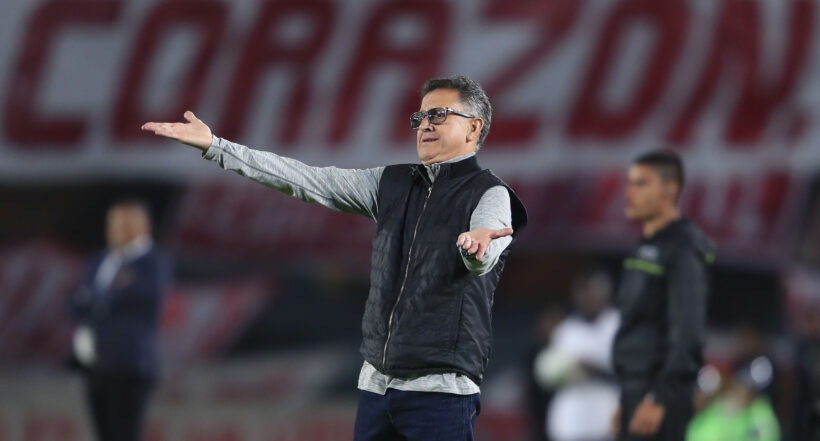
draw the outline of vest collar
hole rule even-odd
[[[476,155],[474,155],[452,163],[445,162],[439,164],[439,169],[436,180],[451,179],[456,179],[476,172],[482,170],[478,163]],[[424,165],[420,164],[416,164],[411,169],[411,174],[415,176],[420,176],[429,181],[427,175],[427,171]]]

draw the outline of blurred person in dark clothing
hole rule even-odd
[[[707,266],[714,258],[710,242],[690,220],[681,217],[677,205],[684,181],[683,163],[677,153],[661,150],[647,153],[637,158],[629,168],[626,192],[626,217],[642,222],[643,236],[634,254],[625,260],[621,283],[616,298],[616,304],[621,313],[621,325],[616,335],[613,348],[614,366],[621,390],[620,407],[613,417],[613,430],[620,440],[684,440],[687,424],[692,416],[694,383],[702,363],[702,351],[705,329],[705,314],[708,286]]]
[[[817,269],[820,268],[820,175],[816,175],[808,186],[807,195],[805,202],[805,210],[800,217],[803,221],[800,230],[799,238],[797,242],[797,255],[799,266],[803,266]]]
[[[797,350],[794,371],[796,379],[796,395],[794,401],[793,439],[799,441],[820,441],[820,175],[815,175],[808,187],[803,223],[797,245],[797,261],[789,266],[784,278],[788,304],[789,320],[796,335]]]
[[[552,335],[550,344],[543,349],[536,359],[534,365],[535,374],[544,388],[556,390],[548,411],[548,421],[540,430],[546,430],[549,438],[554,441],[604,441],[612,438],[609,428],[610,417],[618,405],[618,390],[612,370],[612,342],[619,325],[619,313],[611,304],[612,281],[609,275],[601,270],[586,272],[575,279],[572,288],[573,312],[558,324]]]
[[[109,208],[106,219],[106,234],[107,249],[90,259],[83,276],[80,287],[71,299],[70,312],[78,324],[74,334],[72,356],[75,364],[79,365],[85,377],[87,398],[97,438],[101,441],[141,439],[141,427],[158,371],[158,350],[157,335],[163,297],[168,289],[171,277],[170,263],[164,254],[153,244],[149,211],[146,204],[136,199],[128,199],[116,203]]]
[[[794,370],[796,378],[796,395],[794,403],[793,439],[801,441],[820,441],[820,271],[807,266],[792,269],[786,279],[786,294],[789,301],[789,318],[796,336],[797,350]]]
[[[797,392],[794,428],[796,440],[815,441],[820,441],[820,335],[816,335],[813,339],[801,339],[798,344],[798,350],[796,363],[797,377]]]
[[[183,114],[188,123],[146,123],[142,128],[201,149],[205,159],[305,202],[316,202],[338,211],[365,216],[376,222],[372,255],[370,290],[364,309],[360,353],[364,359],[358,380],[359,402],[354,430],[354,440],[472,440],[475,421],[480,411],[480,385],[489,359],[492,339],[491,314],[494,294],[512,243],[526,224],[526,209],[512,190],[489,170],[480,167],[476,156],[490,129],[492,106],[478,82],[460,76],[427,80],[422,89],[419,110],[410,115],[410,129],[416,132],[416,152],[420,162],[365,169],[342,169],[334,167],[312,167],[291,158],[254,149],[214,136],[209,127],[190,112]]]

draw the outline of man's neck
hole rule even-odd
[[[458,162],[462,160],[466,159],[470,157],[475,156],[476,152],[467,152],[469,153],[462,154],[448,159],[440,162],[436,162],[435,164],[442,164]],[[430,164],[428,165],[432,165],[434,164]]]
[[[643,222],[643,234],[645,238],[649,238],[655,235],[659,231],[680,218],[680,214],[677,208],[673,207],[673,208],[662,211],[659,215],[649,220]]]
[[[441,164],[448,164],[458,162],[474,156],[475,156],[475,152],[469,153],[454,157],[444,161],[435,163],[425,164],[426,169],[431,182],[435,181],[439,172]]]
[[[446,157],[442,158],[435,158],[426,162],[422,161],[423,165],[427,166],[435,164],[439,164],[455,162],[459,160],[465,159],[476,154],[476,148],[466,149],[455,153],[451,156]]]

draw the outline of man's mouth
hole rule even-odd
[[[437,140],[439,138],[435,137],[423,137],[422,139],[422,143],[432,142]]]

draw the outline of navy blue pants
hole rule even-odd
[[[355,425],[354,441],[472,441],[475,422],[480,410],[480,394],[460,395],[441,393],[404,391],[388,389],[385,396],[361,390]]]

